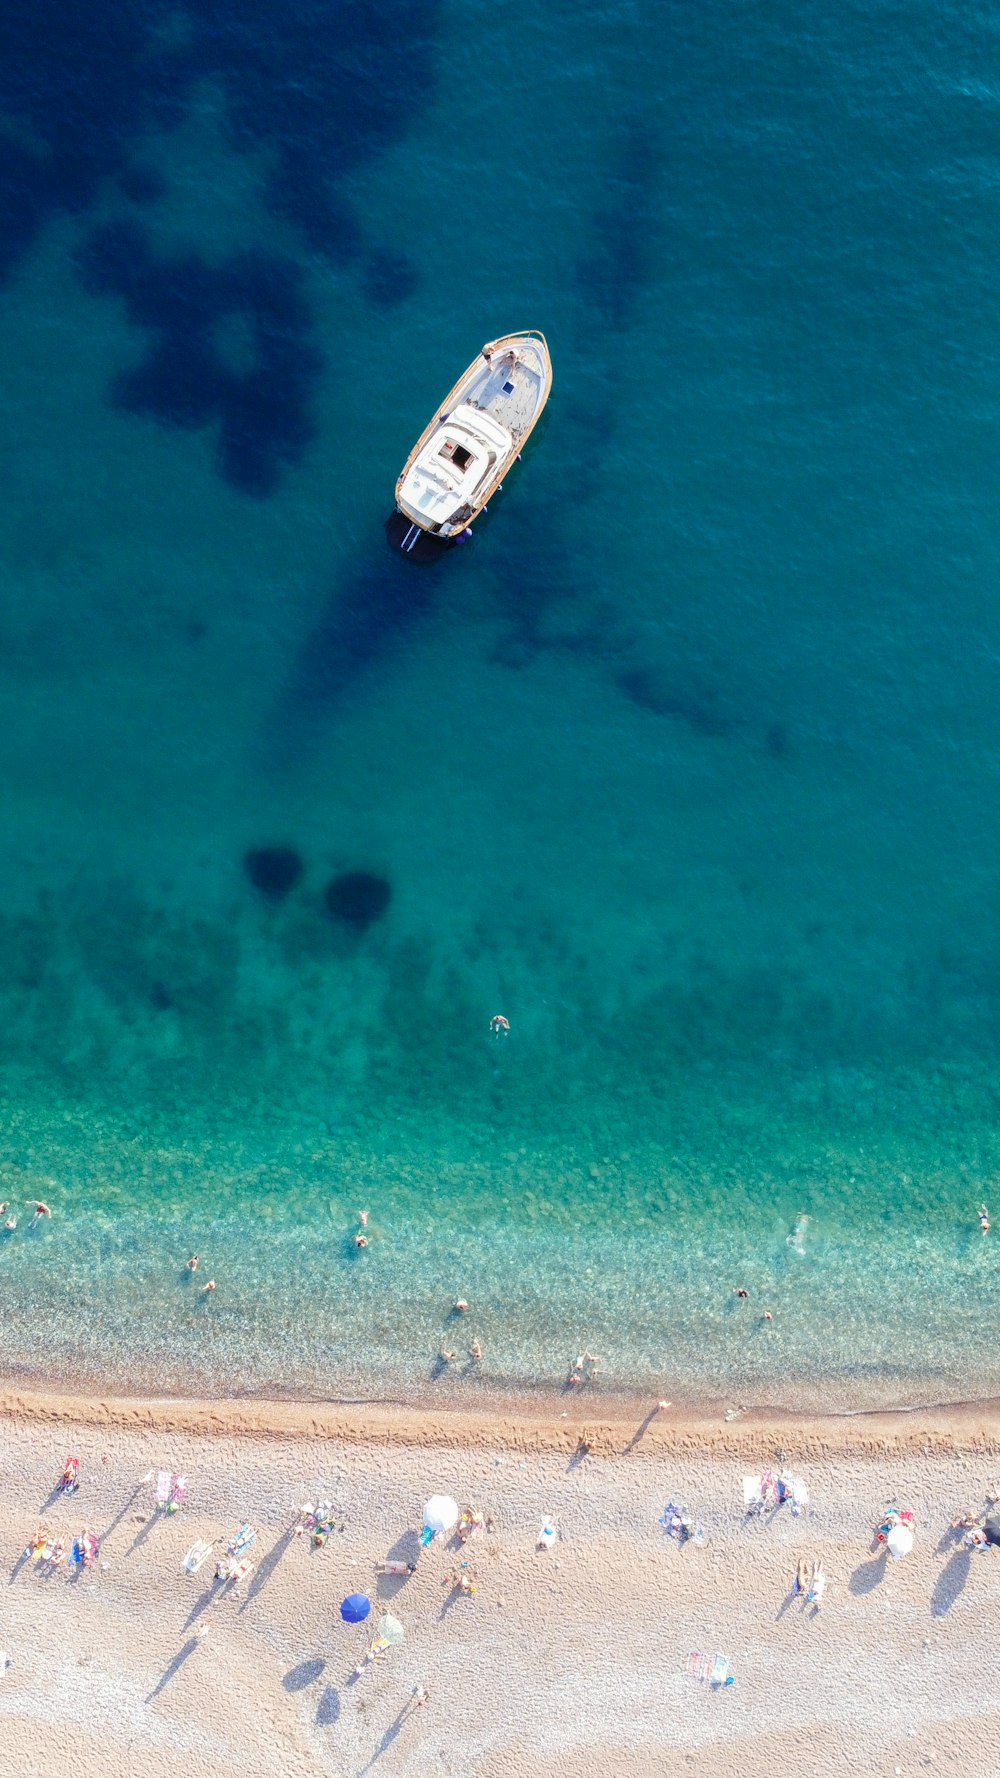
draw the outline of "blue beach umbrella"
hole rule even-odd
[[[342,1619],[348,1623],[359,1623],[363,1621],[369,1616],[371,1609],[371,1601],[367,1596],[359,1593],[351,1593],[341,1603],[340,1610]]]

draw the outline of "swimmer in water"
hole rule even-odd
[[[803,1213],[796,1218],[792,1231],[786,1239],[788,1245],[801,1255],[804,1251],[804,1245],[806,1233],[810,1219],[808,1215]]]
[[[37,1200],[29,1200],[25,1201],[28,1206],[33,1208],[34,1215],[33,1220],[37,1220],[43,1217],[51,1217],[52,1213],[50,1209],[43,1201]]]
[[[357,1212],[360,1224],[362,1228],[366,1227],[368,1222],[369,1214],[368,1210],[362,1209]]]
[[[6,1231],[12,1231],[16,1229],[17,1225],[17,1219],[14,1215],[6,1219],[3,1226]]]
[[[197,1271],[199,1264],[199,1256],[193,1253],[185,1263],[185,1269],[191,1272]]]
[[[987,1206],[983,1202],[978,1213],[978,1218],[981,1230],[984,1236],[989,1233],[991,1225]]]
[[[210,1280],[200,1287],[203,1294],[213,1292],[216,1290],[216,1283],[214,1280]]]
[[[358,1231],[353,1237],[354,1244],[359,1248],[366,1248],[369,1244],[369,1237],[362,1231]]]

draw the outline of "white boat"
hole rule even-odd
[[[500,486],[542,413],[551,388],[551,364],[544,334],[522,331],[490,341],[453,387],[414,446],[396,485],[396,505],[409,527],[399,540],[399,547],[408,554],[423,532],[447,542],[464,534]]]

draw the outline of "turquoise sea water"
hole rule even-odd
[[[2,1360],[9,1376],[144,1388],[443,1395],[559,1381],[580,1349],[599,1351],[606,1387],[857,1407],[992,1393],[1000,1258],[999,221],[997,22],[978,8],[822,4],[492,7],[151,0],[115,22],[76,0],[0,16],[0,1194],[19,1227],[0,1246]],[[554,355],[554,393],[520,468],[472,542],[430,571],[397,560],[380,530],[407,449],[487,337],[542,327]],[[388,886],[389,902],[362,930],[329,911],[330,880],[360,871]],[[284,896],[250,880],[245,855],[289,845],[302,862]],[[984,1241],[975,1213],[993,1199],[998,1228]]]

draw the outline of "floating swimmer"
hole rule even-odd
[[[990,1231],[991,1224],[987,1207],[984,1202],[977,1213],[981,1231],[985,1237]]]
[[[810,1219],[807,1214],[803,1213],[796,1218],[792,1231],[786,1238],[787,1244],[795,1251],[801,1255],[805,1253],[805,1239]]]
[[[490,1023],[490,1030],[496,1038],[508,1034],[510,1030],[510,1025],[508,1020],[504,1015],[497,1014],[492,1017]]]

